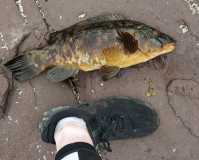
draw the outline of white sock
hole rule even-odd
[[[55,131],[54,135],[55,134],[64,128],[67,124],[74,125],[78,125],[78,126],[86,129],[87,128],[86,124],[84,120],[76,117],[67,117],[69,118],[65,118],[61,120],[58,122],[56,127]]]
[[[92,145],[93,145],[93,143],[89,133],[87,129],[86,123],[83,119],[75,117],[67,117],[69,118],[65,118],[59,121],[57,124],[54,135],[55,140],[57,149],[58,150],[65,146],[66,145],[73,143],[79,142],[83,142],[88,143]]]

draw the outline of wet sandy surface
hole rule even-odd
[[[22,38],[30,32],[30,36],[18,50],[21,52],[27,49],[37,47],[42,44],[44,36],[48,29],[49,23],[49,30],[57,30],[62,29],[83,19],[78,17],[84,12],[86,18],[102,13],[109,12],[114,12],[121,13],[133,19],[143,22],[159,29],[169,34],[177,40],[177,50],[168,56],[168,64],[163,67],[154,68],[154,66],[149,64],[139,67],[134,67],[127,69],[122,72],[122,77],[113,79],[102,83],[99,72],[85,73],[79,74],[80,82],[80,98],[85,101],[90,101],[104,97],[115,95],[129,96],[144,100],[148,103],[158,112],[161,121],[160,128],[151,136],[144,138],[113,142],[112,145],[113,152],[107,154],[107,158],[111,160],[127,159],[138,160],[199,160],[199,129],[198,125],[199,115],[199,52],[199,31],[198,27],[199,21],[199,0],[138,0],[106,0],[86,0],[82,1],[78,0],[62,0],[56,1],[50,0],[46,1],[17,0],[18,4],[10,0],[0,2],[0,9],[2,14],[0,14],[0,58],[5,62],[16,54],[17,46]],[[53,160],[55,153],[55,146],[44,144],[40,139],[37,126],[43,112],[50,108],[62,105],[70,105],[76,103],[71,90],[66,84],[62,83],[56,84],[48,81],[44,74],[28,82],[22,83],[16,82],[13,90],[10,94],[8,101],[8,110],[4,119],[0,120],[0,160]],[[157,95],[147,98],[146,93],[149,87],[149,81],[151,81]]]

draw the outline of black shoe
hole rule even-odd
[[[151,134],[158,128],[159,124],[159,119],[157,113],[142,102],[138,100],[126,97],[112,97],[100,100],[91,103],[79,105],[80,106],[72,107],[66,106],[54,108],[47,112],[45,112],[42,120],[39,126],[41,133],[42,140],[45,142],[55,144],[54,136],[54,132],[58,121],[64,118],[69,117],[75,117],[82,118],[86,122],[89,132],[96,148],[98,146],[103,146],[104,149],[111,151],[110,148],[109,141],[116,140],[132,138],[141,137],[146,136]]]

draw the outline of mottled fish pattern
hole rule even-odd
[[[30,50],[26,52],[21,56],[17,57],[6,64],[6,65],[13,73],[16,78],[21,81],[30,79],[44,71],[56,68],[49,73],[52,79],[60,75],[63,77],[56,81],[63,80],[78,73],[79,70],[86,71],[91,71],[100,69],[104,67],[110,67],[123,68],[127,67],[148,61],[158,56],[169,53],[175,49],[175,41],[169,36],[149,26],[139,22],[126,19],[119,19],[101,18],[101,20],[99,15],[97,18],[90,19],[78,23],[61,31],[56,32],[51,34],[48,43],[49,45],[41,49]],[[68,76],[62,76],[62,72],[63,74],[68,74]]]

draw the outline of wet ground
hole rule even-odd
[[[136,160],[199,160],[199,154],[199,68],[199,4],[198,0],[112,0],[86,0],[82,1],[78,0],[61,0],[57,1],[51,0],[46,1],[42,0],[8,0],[4,1],[0,1],[0,54],[1,62],[5,62],[15,56],[17,52],[21,52],[27,49],[33,48],[43,45],[45,34],[49,31],[62,29],[83,19],[103,13],[111,12],[121,13],[133,19],[143,22],[159,29],[169,34],[177,40],[177,47],[176,51],[169,55],[167,61],[167,65],[163,66],[157,63],[148,64],[138,67],[133,67],[123,71],[121,78],[116,78],[106,82],[102,82],[99,73],[95,72],[83,74],[85,73],[80,73],[80,96],[82,100],[89,101],[113,95],[121,95],[129,96],[144,100],[148,103],[158,112],[161,121],[159,129],[151,136],[144,138],[113,142],[112,145],[113,152],[106,155],[109,160],[129,159]],[[8,105],[8,109],[4,119],[0,120],[0,160],[53,160],[55,153],[55,146],[44,144],[40,139],[37,126],[43,112],[50,108],[62,105],[70,105],[76,103],[71,90],[66,84],[62,83],[57,84],[50,82],[46,79],[44,74],[28,82],[22,83],[15,82],[13,91],[9,94]],[[6,87],[1,75],[0,80],[0,92]],[[152,88],[154,88],[155,94],[149,97],[145,95]],[[29,37],[21,44],[21,40],[25,39],[27,34]]]

